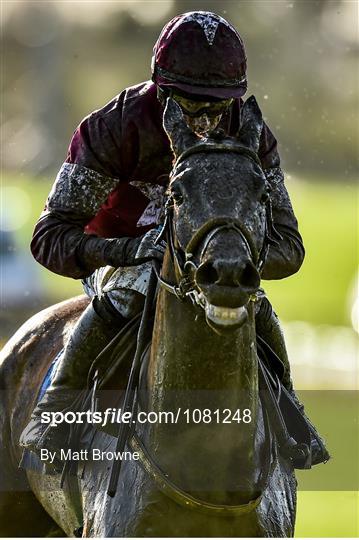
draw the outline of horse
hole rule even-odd
[[[158,280],[158,289],[151,345],[144,352],[138,381],[137,414],[145,413],[148,421],[136,424],[128,439],[126,448],[134,458],[122,461],[117,489],[109,496],[108,487],[112,461],[91,459],[81,462],[81,474],[70,475],[62,488],[59,474],[46,475],[18,469],[21,453],[19,436],[29,417],[42,381],[51,362],[88,301],[85,297],[68,300],[36,315],[19,330],[4,348],[0,366],[1,382],[1,477],[0,510],[2,534],[12,536],[74,535],[88,537],[177,536],[278,537],[293,536],[296,510],[296,481],[292,464],[279,453],[259,391],[259,373],[255,326],[255,309],[260,283],[260,272],[267,250],[268,186],[257,154],[263,122],[259,108],[253,95],[243,104],[240,130],[235,139],[216,132],[200,139],[187,125],[182,111],[175,101],[168,99],[162,121],[175,155],[167,194],[165,231],[167,235],[167,247]],[[93,437],[92,448],[106,452],[115,451],[117,438],[98,429]],[[159,421],[165,412],[170,421]]]

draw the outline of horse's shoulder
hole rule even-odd
[[[24,364],[32,355],[35,350],[37,351],[36,356],[39,362],[43,356],[47,357],[58,348],[79,316],[88,304],[90,300],[85,296],[78,296],[51,306],[37,313],[25,322],[8,341],[0,353],[0,374],[1,382],[0,386],[6,385],[6,379],[10,374],[24,366]]]

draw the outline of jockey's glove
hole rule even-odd
[[[110,243],[104,252],[107,256],[108,264],[115,267],[122,266],[132,266],[137,265],[156,259],[162,262],[164,254],[165,248],[163,241],[158,244],[155,243],[159,234],[156,229],[152,229],[142,236],[137,238],[127,238],[113,239],[109,240]]]
[[[127,237],[108,239],[91,236],[84,238],[77,251],[77,255],[79,262],[83,268],[92,272],[97,268],[109,265],[114,267],[129,266],[135,266],[156,259],[162,262],[166,246],[166,244],[162,239],[158,244],[156,242],[160,232],[156,229],[152,229],[142,236],[137,238]]]
[[[157,229],[152,229],[139,238],[140,242],[137,249],[135,256],[135,261],[141,261],[144,262],[154,259],[158,260],[162,263],[166,247],[166,242],[163,240],[157,241],[160,234],[160,231]],[[134,264],[139,264],[138,262]]]

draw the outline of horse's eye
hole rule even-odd
[[[173,188],[171,191],[171,195],[176,205],[179,206],[183,203],[183,196],[181,192],[178,188]]]

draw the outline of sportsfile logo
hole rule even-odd
[[[54,427],[64,423],[71,424],[82,424],[86,423],[104,426],[108,424],[114,424],[123,423],[128,424],[137,422],[143,424],[147,423],[152,424],[176,424],[180,422],[188,424],[208,424],[213,423],[230,424],[237,423],[250,424],[252,419],[251,410],[247,408],[243,409],[237,409],[233,411],[229,409],[211,409],[207,408],[201,409],[185,409],[180,407],[173,411],[139,411],[134,419],[131,412],[123,412],[122,409],[108,408],[104,411],[90,411],[78,412],[68,411],[64,413],[59,411],[53,412],[44,411],[41,415],[41,422]]]

